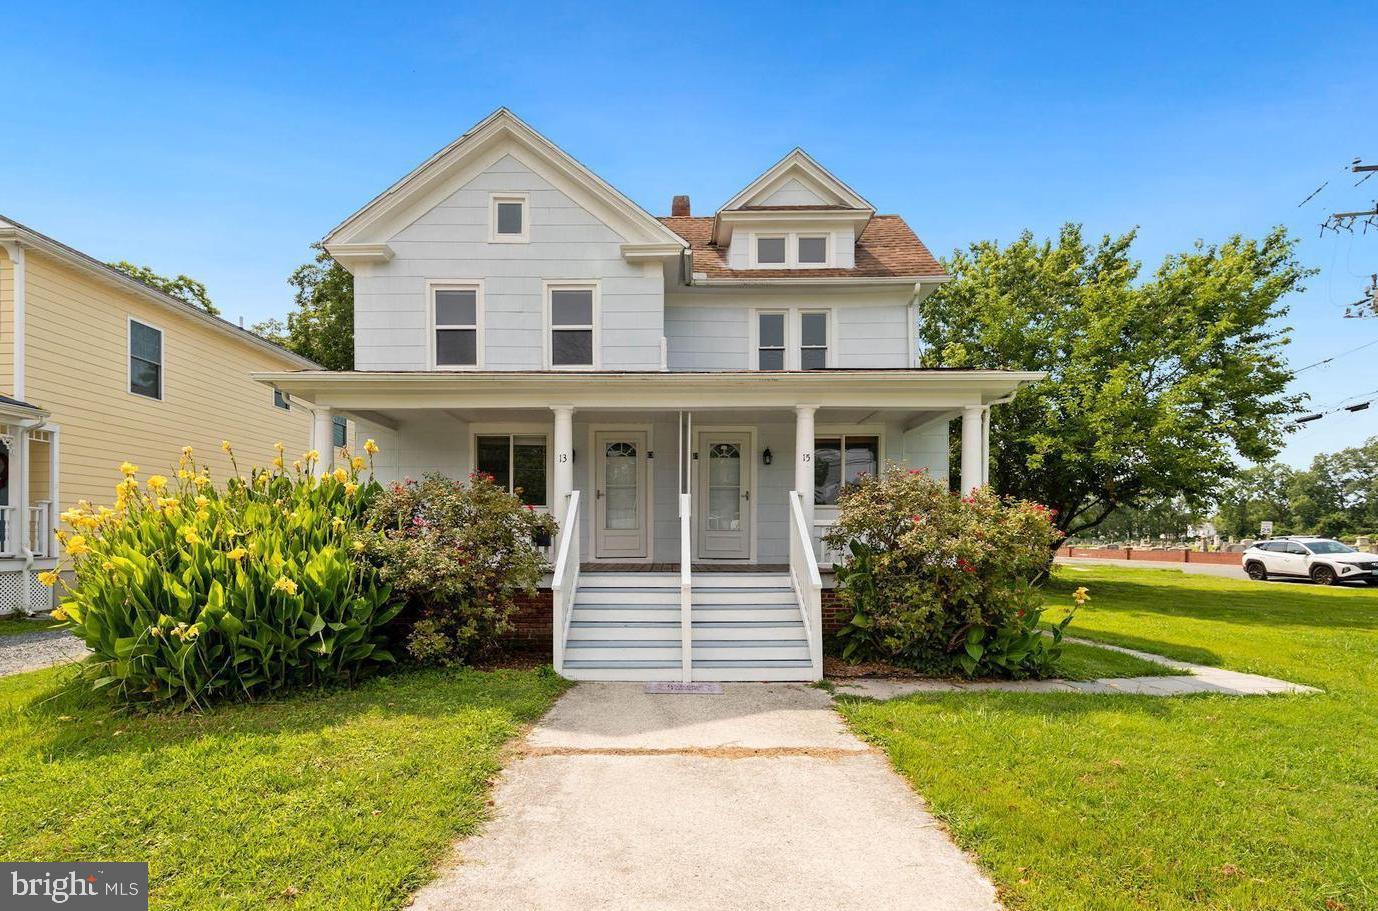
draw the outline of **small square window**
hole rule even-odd
[[[490,240],[497,242],[524,242],[528,240],[529,223],[527,198],[520,194],[503,195],[495,193],[490,199]]]
[[[519,202],[501,202],[497,202],[497,233],[501,235],[521,235],[523,231],[523,205]]]
[[[786,261],[786,239],[782,237],[756,237],[756,255],[757,263],[763,265],[783,265]]]
[[[827,250],[828,242],[826,236],[818,236],[810,237],[806,236],[798,238],[798,263],[806,265],[822,265],[827,263]]]
[[[273,405],[283,410],[290,410],[290,403],[284,393],[279,389],[273,389]]]

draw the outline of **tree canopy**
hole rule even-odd
[[[287,280],[294,289],[295,310],[284,320],[272,319],[255,324],[252,328],[255,333],[321,365],[328,370],[352,370],[354,363],[354,320],[352,275],[335,261],[317,244],[312,247],[317,251],[314,260],[298,267]]]
[[[1298,410],[1301,399],[1284,391],[1292,375],[1282,354],[1290,329],[1278,323],[1287,311],[1282,301],[1309,273],[1294,257],[1294,243],[1280,227],[1259,241],[1235,236],[1219,246],[1199,243],[1186,252],[1168,256],[1150,278],[1140,280],[1140,264],[1129,256],[1136,232],[1088,243],[1078,225],[1068,224],[1054,241],[1038,241],[1028,231],[1006,246],[987,240],[955,252],[946,266],[953,279],[919,306],[923,366],[1047,371],[1048,376],[993,410],[991,483],[1000,491],[1055,507],[1059,529],[1068,534],[1094,529],[1119,509],[1175,498],[1190,510],[1202,505],[1239,469],[1236,457],[1263,462],[1278,452],[1289,416]]]
[[[1267,463],[1247,468],[1221,490],[1215,523],[1220,533],[1239,538],[1258,535],[1260,521],[1274,521],[1274,534],[1315,534],[1330,537],[1378,533],[1378,437],[1371,438],[1361,445],[1315,456],[1309,469],[1296,469],[1281,464]]]
[[[218,315],[220,311],[212,302],[204,284],[184,274],[171,278],[159,274],[147,266],[140,266],[124,261],[107,263],[107,265],[145,284],[184,302],[201,308],[213,315]]]

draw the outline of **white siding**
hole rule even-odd
[[[663,281],[660,268],[625,262],[620,251],[623,238],[514,157],[505,156],[388,241],[395,254],[390,262],[359,269],[355,279],[356,367],[365,370],[427,370],[427,280],[482,280],[484,284],[485,366],[490,369],[541,369],[545,307],[542,281],[599,280],[600,288],[602,368],[607,369],[658,369],[662,321]],[[529,200],[530,243],[488,243],[490,193],[525,193]]]

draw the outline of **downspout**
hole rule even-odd
[[[4,248],[13,266],[13,360],[12,397],[21,402],[25,400],[25,344],[26,265],[24,248],[17,241],[0,241],[0,247]]]

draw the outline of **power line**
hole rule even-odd
[[[1328,364],[1339,358],[1358,352],[1374,345],[1378,345],[1378,338],[1365,344],[1339,353],[1296,369],[1292,372],[1296,374],[1310,369]]]

